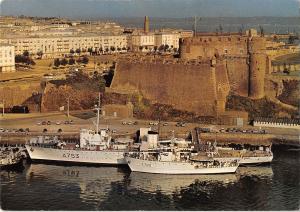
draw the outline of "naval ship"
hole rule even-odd
[[[171,140],[162,141],[158,141],[158,134],[148,134],[148,140],[143,148],[143,143],[142,143],[139,151],[135,152],[126,153],[125,158],[131,171],[136,172],[159,174],[211,174],[232,173],[236,172],[239,164],[237,159],[233,159],[223,158],[217,159],[213,157],[209,157],[205,152],[195,152],[194,147],[189,144],[191,143],[183,139],[172,138]]]
[[[127,164],[127,163],[124,157],[124,152],[128,151],[129,145],[134,141],[130,139],[122,139],[113,141],[108,129],[99,129],[100,103],[100,94],[99,96],[99,105],[95,108],[97,111],[97,121],[95,130],[84,129],[80,130],[80,140],[79,144],[74,145],[66,144],[66,142],[59,140],[57,137],[52,139],[47,140],[43,137],[39,137],[31,138],[29,142],[25,146],[27,151],[29,155],[32,160],[42,160],[49,161],[70,162],[90,164],[105,164],[116,165]]]

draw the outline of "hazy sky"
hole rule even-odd
[[[175,18],[196,16],[209,17],[242,17],[265,16],[299,16],[299,0],[0,0],[1,7],[0,10],[0,15],[17,15],[40,16],[57,16],[73,18],[83,18],[120,17],[140,17],[146,15],[153,17],[173,17]]]

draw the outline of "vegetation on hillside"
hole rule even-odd
[[[64,85],[68,85],[72,87],[73,89],[78,90],[89,90],[95,92],[104,92],[105,90],[105,86],[106,82],[104,78],[97,72],[95,71],[91,77],[86,73],[82,71],[78,71],[73,73],[66,78],[66,80],[54,80],[50,81],[51,83],[56,85],[59,86]]]
[[[294,81],[283,81],[284,88],[282,93],[278,98],[281,102],[294,106],[300,108],[300,86],[298,81],[296,80],[292,80]]]
[[[31,58],[29,53],[28,51],[24,51],[22,55],[20,54],[15,56],[15,63],[22,63],[28,65],[35,65],[35,63],[32,58]]]
[[[232,110],[245,111],[249,113],[249,119],[252,120],[257,117],[279,118],[281,112],[284,112],[288,114],[292,117],[298,116],[296,115],[298,114],[294,112],[286,109],[269,100],[266,98],[264,98],[256,100],[250,99],[246,97],[237,96],[237,95],[230,94],[227,98],[226,107],[227,110]]]

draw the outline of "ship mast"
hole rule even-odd
[[[98,134],[99,130],[99,126],[100,112],[100,91],[99,93],[98,105],[95,109],[97,110],[97,117],[96,130],[96,134]]]

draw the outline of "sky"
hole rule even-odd
[[[196,16],[207,17],[243,17],[266,16],[276,16],[281,17],[300,16],[299,11],[300,0],[0,0],[0,15],[22,15],[33,16],[50,17],[55,16],[73,18],[82,18],[123,17],[141,17],[146,15],[153,17],[180,18]]]

